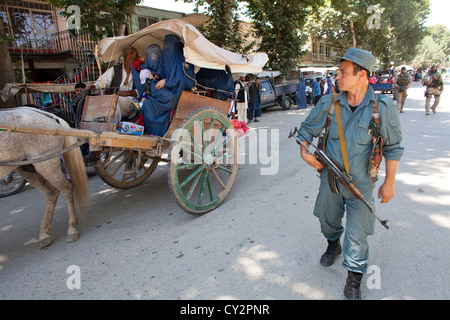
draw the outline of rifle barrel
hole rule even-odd
[[[382,225],[387,229],[390,227],[387,224],[388,220],[382,220],[376,213],[373,205],[368,201],[364,195],[356,186],[352,181],[352,179],[337,166],[334,163],[327,155],[310,141],[295,127],[294,132],[290,131],[289,138],[294,137],[297,141],[311,152],[308,146],[305,145],[295,134],[297,133],[307,141],[310,145],[314,147],[316,151],[313,153],[318,157],[322,158],[323,161],[321,161],[323,165],[336,174],[341,177],[339,180],[358,200],[362,201],[369,210]]]

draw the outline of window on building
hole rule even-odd
[[[319,56],[322,60],[325,56],[325,53],[326,49],[325,51],[326,44],[322,42],[321,41],[320,46]]]
[[[327,59],[331,58],[331,49],[332,49],[330,44],[326,44],[326,48],[325,48],[326,50],[325,54]]]
[[[318,43],[319,45],[318,41],[314,41],[313,39],[312,44],[312,50],[313,56],[316,56],[319,52]]]
[[[322,42],[318,40],[312,40],[312,54],[313,58],[318,59],[325,59],[327,60],[331,58],[332,52],[332,47],[329,43],[325,42]]]
[[[31,18],[31,15],[29,9],[23,9],[13,8],[9,10],[9,17],[11,32],[15,40],[15,45],[19,48],[36,48],[35,44],[35,40]]]
[[[32,2],[16,0],[12,0],[8,6],[0,7],[0,19],[6,32],[12,39],[8,46],[15,48],[38,49],[52,49],[53,45],[51,35],[57,32],[56,20],[50,6],[46,3]]]
[[[158,19],[154,17],[145,17],[139,16],[138,19],[138,24],[139,30],[141,30],[159,21],[158,20]]]
[[[53,45],[52,40],[52,34],[56,32],[56,26],[55,26],[52,13],[43,12],[39,12],[33,11],[32,16],[34,25],[34,29],[36,41],[36,47],[43,49],[52,49]]]

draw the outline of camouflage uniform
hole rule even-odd
[[[410,76],[408,73],[402,74],[402,72],[398,73],[394,81],[394,86],[397,90],[397,108],[400,113],[403,112],[403,108],[407,95],[407,90],[411,84],[411,81]]]
[[[425,110],[427,115],[430,114],[430,109],[431,99],[433,95],[434,97],[434,102],[432,106],[431,105],[431,110],[435,113],[440,100],[440,96],[443,91],[443,82],[441,74],[436,70],[435,72],[434,72],[430,70],[427,74],[428,75],[432,78],[432,80],[427,86],[426,92],[425,93],[426,101],[425,106]]]

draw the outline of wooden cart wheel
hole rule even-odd
[[[145,156],[145,154],[137,150],[124,148],[109,148],[97,153],[97,158],[100,159],[95,166],[97,173],[104,182],[112,186],[125,189],[134,187],[145,181],[153,172],[156,169],[159,159],[150,159]]]
[[[184,119],[172,136],[172,144],[169,151],[170,158],[169,175],[169,184],[179,206],[188,213],[200,215],[212,210],[221,204],[230,191],[237,175],[238,167],[238,142],[236,133],[232,123],[225,114],[217,109],[206,107],[193,112]]]

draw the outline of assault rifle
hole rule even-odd
[[[387,229],[390,227],[387,224],[388,220],[382,220],[376,213],[373,205],[368,201],[364,195],[356,186],[353,182],[352,177],[342,170],[333,161],[327,154],[316,146],[310,141],[295,127],[294,132],[290,131],[289,138],[293,137],[296,139],[297,143],[302,145],[310,152],[315,155],[318,160],[324,167],[328,169],[328,180],[330,183],[330,187],[333,193],[339,193],[336,184],[336,180],[338,181],[352,193],[358,200],[362,201],[369,210],[383,226]],[[314,147],[315,151],[313,152],[300,140],[296,134],[299,134],[305,141],[309,142],[310,146]]]

